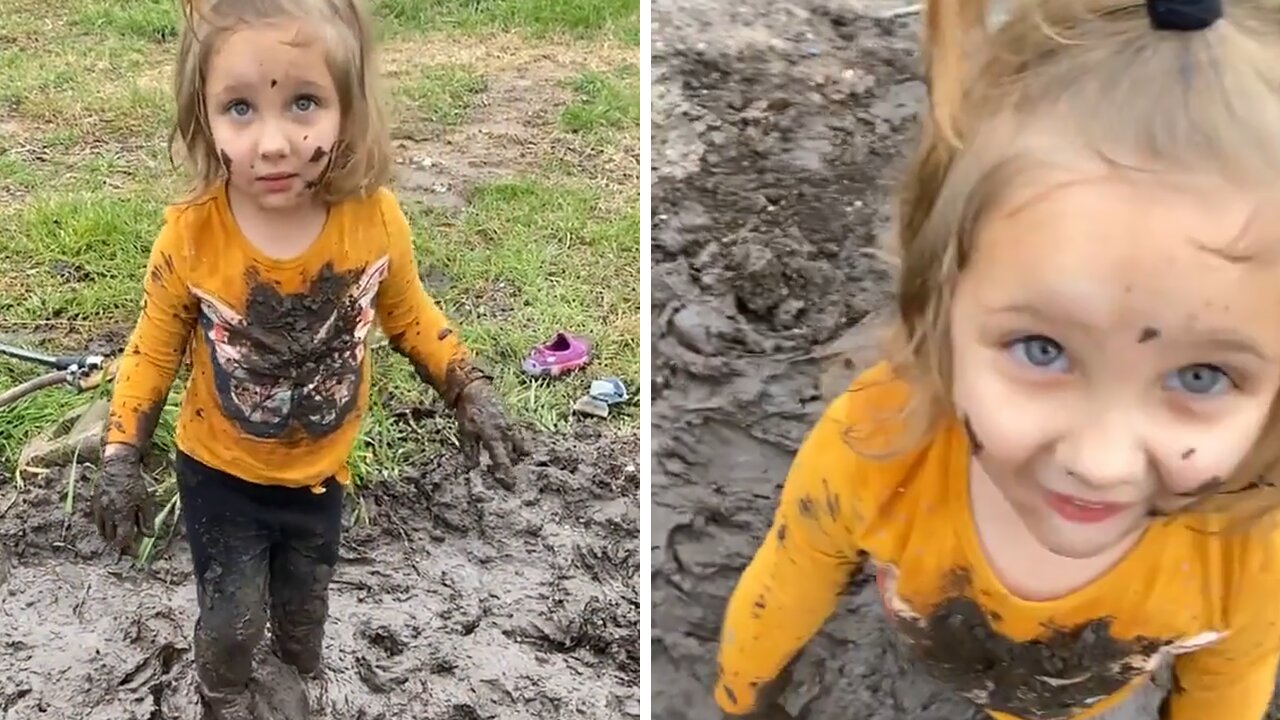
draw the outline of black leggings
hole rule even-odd
[[[338,559],[343,489],[332,477],[324,483],[325,492],[252,483],[214,469],[178,451],[176,464],[178,485],[197,582],[199,609],[195,638],[195,659],[198,678],[205,689],[221,693],[235,693],[246,688],[252,674],[252,654],[264,637],[269,618],[276,653],[306,676],[315,673],[321,665],[324,628],[328,612],[328,587]]]

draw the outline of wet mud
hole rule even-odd
[[[926,90],[918,73],[918,19],[895,0],[744,0],[656,0],[653,9],[653,68],[652,479],[653,717],[669,720],[721,719],[713,699],[717,639],[725,604],[739,574],[767,532],[783,480],[798,444],[827,403],[877,356],[892,288],[879,246],[890,221],[889,199],[914,141]],[[795,718],[860,718],[864,720],[976,720],[987,716],[915,661],[907,637],[892,630],[871,576],[856,576],[833,617],[794,663],[782,703]],[[1023,663],[1053,664],[1099,628],[1016,649],[970,636],[985,624],[966,607],[942,608],[933,620],[964,636],[976,662],[989,662],[991,653],[1042,653]],[[1159,677],[1107,720],[1155,720],[1167,677]],[[1125,650],[1095,643],[1091,647],[1109,658]],[[963,647],[938,651],[951,663]]]
[[[521,467],[517,492],[502,492],[479,471],[468,473],[456,452],[424,458],[419,471],[400,481],[385,481],[348,502],[341,557],[331,589],[322,682],[303,680],[262,646],[251,683],[259,720],[339,719],[344,720],[516,718],[626,718],[639,716],[638,440],[582,425],[563,437],[534,437],[531,459]],[[102,720],[199,720],[202,715],[193,673],[192,648],[197,593],[185,540],[179,531],[147,572],[138,571],[98,539],[89,513],[89,475],[77,478],[73,513],[64,513],[67,486],[64,472],[30,478],[21,494],[6,486],[0,501],[0,634],[0,717],[10,720],[51,717]]]

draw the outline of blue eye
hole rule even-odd
[[[1014,340],[1007,345],[1008,350],[1013,354],[1016,359],[1037,368],[1062,371],[1067,369],[1067,360],[1064,348],[1056,341],[1048,337],[1040,335],[1029,335]]]
[[[299,112],[305,113],[316,107],[318,103],[315,98],[308,96],[302,96],[294,100],[294,108]]]
[[[251,112],[251,108],[249,104],[242,100],[236,100],[227,104],[225,109],[230,114],[236,117],[241,118],[245,117]]]
[[[1167,390],[1195,395],[1205,395],[1216,394],[1228,390],[1232,384],[1229,375],[1222,369],[1212,364],[1194,364],[1181,367],[1166,376],[1163,387]]]

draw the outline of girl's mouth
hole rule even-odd
[[[268,192],[278,192],[286,190],[290,188],[294,179],[298,177],[296,173],[273,173],[268,175],[258,176],[257,181],[263,185]]]
[[[1067,521],[1085,524],[1093,524],[1103,522],[1112,518],[1129,508],[1130,504],[1096,502],[1086,500],[1073,496],[1050,491],[1046,491],[1046,502],[1051,510]]]

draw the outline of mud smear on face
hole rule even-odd
[[[1192,490],[1180,493],[1176,493],[1177,497],[1184,498],[1200,498],[1218,492],[1223,486],[1225,481],[1220,476],[1213,476]]]
[[[232,166],[232,160],[225,150],[219,150],[219,155],[224,171],[231,172]]]
[[[316,147],[308,161],[309,162],[314,164],[322,161],[329,155],[329,151],[322,147]]]
[[[1144,673],[1147,661],[1168,642],[1142,637],[1122,641],[1112,636],[1110,618],[1101,618],[1070,629],[1046,628],[1040,639],[1017,643],[997,632],[975,599],[957,594],[944,601],[923,619],[923,627],[902,620],[896,624],[933,675],[983,707],[1030,720],[1055,720],[1071,717],[1093,699],[1110,696]],[[952,582],[956,591],[968,586],[968,577],[958,572]]]
[[[1147,343],[1160,337],[1161,333],[1157,328],[1148,326],[1142,329],[1138,338],[1138,344]]]
[[[963,424],[972,455],[975,457],[981,454],[984,449],[984,446],[973,427],[971,421],[966,414],[963,419]]]

